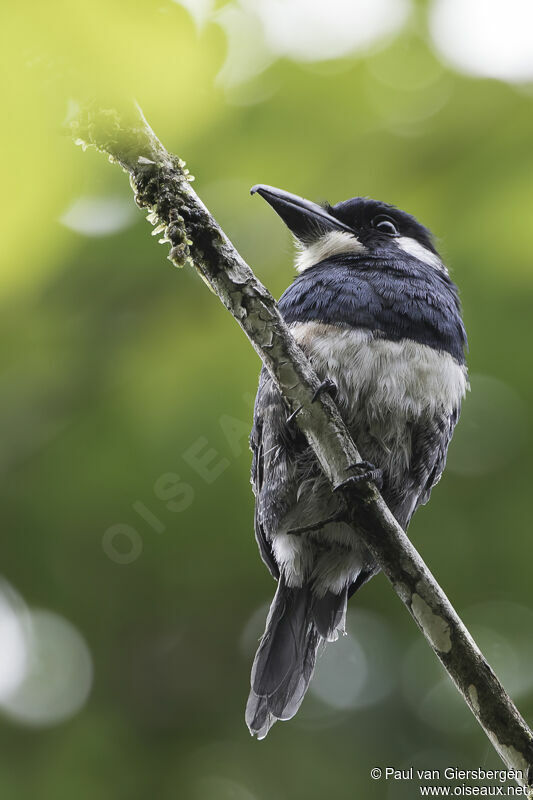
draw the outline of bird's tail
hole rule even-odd
[[[246,709],[246,721],[251,733],[261,739],[266,736],[271,726],[278,720],[288,720],[294,716],[301,704],[313,674],[318,646],[323,639],[334,641],[337,637],[337,629],[344,629],[347,599],[347,590],[340,595],[329,593],[320,598],[315,597],[309,585],[299,588],[288,587],[281,576],[268,616],[265,631],[254,660],[251,678],[251,689]]]

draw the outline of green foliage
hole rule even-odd
[[[61,613],[84,635],[92,654],[96,680],[86,707],[60,726],[32,731],[6,719],[0,722],[2,798],[52,800],[67,798],[235,800],[384,797],[390,788],[369,778],[370,768],[390,764],[500,766],[465,709],[456,708],[428,649],[415,650],[419,635],[382,577],[363,590],[353,605],[377,616],[389,644],[377,654],[392,689],[373,704],[333,710],[316,697],[307,699],[301,717],[276,728],[263,744],[249,740],[243,717],[256,626],[246,628],[252,615],[272,595],[273,585],[255,550],[246,432],[260,363],[245,338],[192,270],[171,271],[140,212],[129,225],[117,223],[111,235],[84,235],[66,212],[79,197],[111,198],[115,204],[104,221],[133,199],[126,178],[94,152],[83,153],[61,132],[69,101],[95,97],[106,103],[134,95],[167,148],[185,158],[197,176],[196,190],[264,283],[278,296],[292,277],[290,238],[269,208],[247,194],[254,182],[267,182],[316,200],[336,202],[359,193],[384,199],[412,212],[433,230],[462,293],[471,352],[472,389],[442,483],[409,531],[460,613],[477,620],[474,633],[525,716],[533,717],[533,697],[524,626],[505,626],[490,607],[532,609],[529,524],[531,427],[530,312],[532,301],[533,132],[532,97],[525,89],[459,75],[440,65],[425,37],[410,27],[386,46],[340,62],[304,66],[282,58],[243,85],[225,88],[216,80],[227,46],[220,28],[211,23],[198,33],[186,12],[173,2],[121,3],[117,0],[67,4],[56,1],[11,7],[1,59],[12,78],[3,85],[2,174],[3,215],[1,296],[3,575],[30,604]],[[106,531],[119,523],[135,531],[113,545],[127,554],[134,536],[142,551],[132,563],[116,563],[103,548]],[[370,631],[359,642],[372,648]]]

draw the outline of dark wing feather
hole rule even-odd
[[[414,474],[417,482],[421,489],[415,509],[429,501],[432,488],[438,483],[445,467],[448,449],[460,412],[460,405],[450,414],[443,414],[434,418],[431,424],[426,427],[418,427],[413,440],[411,470]]]
[[[267,371],[263,367],[260,377],[254,412],[254,419],[250,442],[253,455],[251,480],[255,496],[255,533],[261,556],[274,578],[279,579],[279,569],[271,547],[271,536],[280,528],[283,518],[296,502],[297,483],[296,478],[295,458],[300,449],[305,446],[305,440],[299,432],[291,430],[286,423],[288,413],[283,400]]]
[[[255,497],[256,497],[254,522],[255,536],[262,559],[275,579],[279,580],[279,569],[274,557],[271,546],[268,540],[260,518],[260,499],[264,481],[263,477],[264,473],[263,467],[264,459],[262,440],[262,421],[257,412],[254,416],[254,422],[250,439],[250,447],[252,451],[252,458],[251,481]]]
[[[419,506],[428,503],[433,486],[439,481],[445,466],[448,447],[460,412],[459,406],[450,414],[443,413],[417,421],[413,426],[411,437],[411,455],[409,467],[400,484],[392,487],[384,487],[383,496],[401,526],[407,530],[411,517]]]

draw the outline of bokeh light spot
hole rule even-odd
[[[61,224],[73,231],[80,234],[93,237],[100,237],[114,234],[131,226],[138,218],[134,204],[130,198],[118,196],[113,197],[105,196],[101,197],[89,196],[82,196],[73,202],[60,218]]]
[[[30,634],[27,640],[27,668],[22,678],[8,696],[1,699],[0,708],[15,721],[33,726],[46,726],[58,723],[72,716],[84,705],[91,687],[93,674],[92,661],[87,645],[77,630],[67,620],[47,610],[30,611]]]
[[[27,670],[28,654],[27,646],[28,626],[27,612],[22,600],[6,582],[1,579],[0,584],[0,705],[14,691],[24,678]]]
[[[287,57],[297,61],[312,63],[345,57],[373,45],[398,31],[407,20],[411,7],[410,0],[332,0],[328,3],[310,3],[305,0],[241,0],[225,6],[216,16],[217,21],[225,31],[228,41],[228,56],[218,79],[226,86],[233,86],[257,74],[277,58]]]
[[[389,46],[370,55],[366,62],[369,73],[380,83],[397,90],[415,92],[433,85],[442,77],[444,70],[442,65],[422,37],[413,35],[409,36],[404,35],[395,39]]]
[[[476,642],[509,693],[516,698],[526,695],[533,687],[533,673],[530,668],[533,655],[533,645],[530,634],[533,624],[533,611],[514,603],[499,601],[492,601],[471,607],[462,612],[461,616]],[[417,717],[431,728],[448,733],[467,733],[475,728],[475,720],[469,713],[460,695],[429,650],[424,640],[416,639],[405,655],[402,673],[402,684],[405,696]]]
[[[368,707],[378,703],[391,692],[395,681],[392,666],[395,661],[394,652],[394,640],[388,627],[379,615],[362,609],[353,609],[347,614],[346,636],[340,636],[337,642],[326,645],[318,657],[314,676],[310,685],[310,692],[329,706],[339,709]]]
[[[275,53],[303,61],[318,61],[342,57],[372,44],[377,40],[396,31],[406,20],[411,4],[405,0],[331,0],[327,3],[310,3],[305,0],[247,0],[246,5],[256,11],[263,24],[266,41]]]
[[[215,20],[224,31],[227,41],[227,52],[225,61],[217,77],[217,82],[227,88],[233,88],[261,73],[272,63],[274,57],[265,42],[261,22],[256,15],[248,13],[241,7],[235,4],[226,4],[216,15]]]
[[[360,695],[367,680],[368,674],[367,660],[363,649],[354,635],[340,636],[338,642],[327,645],[319,656],[312,683],[312,690],[313,694],[332,707],[339,708],[353,707],[357,705],[357,699]]]
[[[491,77],[511,82],[533,81],[533,49],[531,32],[533,28],[533,3],[529,0],[508,0],[504,3],[494,0],[433,0],[429,18],[431,35],[439,52],[458,69],[472,75]]]
[[[174,0],[176,2],[187,10],[193,19],[198,29],[201,29],[205,24],[209,18],[214,6],[214,0]]]

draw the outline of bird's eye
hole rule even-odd
[[[399,232],[394,220],[387,216],[383,215],[379,215],[372,220],[373,227],[388,235],[393,236],[398,236]]]

